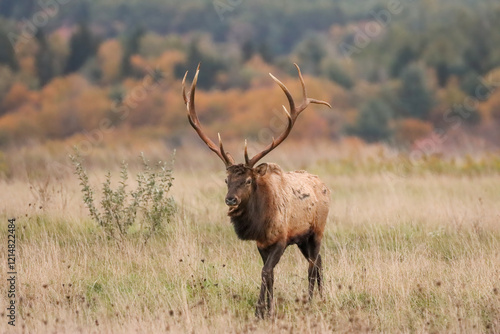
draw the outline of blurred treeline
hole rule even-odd
[[[429,138],[440,144],[473,140],[487,147],[500,142],[500,12],[499,1],[453,0],[393,0],[389,1],[319,0],[310,1],[218,0],[214,1],[134,0],[0,0],[0,148],[35,141],[64,140],[85,134],[98,139],[110,127],[119,127],[135,138],[167,140],[177,144],[182,142],[187,123],[179,84],[186,70],[192,75],[198,63],[202,63],[196,103],[201,120],[210,131],[221,131],[225,138],[260,137],[264,127],[279,132],[280,105],[286,103],[283,95],[266,73],[272,72],[288,85],[296,99],[300,99],[300,87],[292,62],[298,63],[305,75],[310,96],[332,102],[333,110],[318,108],[304,113],[293,134],[295,138],[334,139],[347,135],[359,136],[367,142],[384,141],[399,147],[417,146],[420,138]]]

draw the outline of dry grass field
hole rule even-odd
[[[322,156],[316,151],[307,156],[299,149],[300,157],[292,161],[285,154],[272,156],[287,169],[304,168],[319,175],[332,190],[332,203],[322,248],[325,283],[323,300],[316,295],[311,304],[305,301],[307,286],[307,263],[295,245],[287,249],[275,272],[276,315],[270,319],[258,321],[254,316],[254,306],[259,292],[261,263],[255,244],[238,240],[226,215],[223,167],[214,155],[205,153],[190,161],[181,150],[174,171],[175,180],[172,193],[179,207],[174,221],[145,245],[132,235],[129,239],[119,243],[107,239],[100,228],[91,220],[83,203],[78,181],[73,174],[49,178],[42,173],[32,180],[18,175],[0,182],[0,246],[0,263],[6,264],[7,218],[17,217],[18,304],[16,328],[8,327],[3,292],[0,333],[160,333],[164,332],[197,333],[293,332],[298,333],[352,332],[451,333],[500,333],[500,168],[482,168],[480,163],[471,166],[472,172],[446,167],[397,175],[381,167],[384,159],[369,159],[371,168],[348,169],[349,165],[369,165],[351,157],[351,161],[332,155]],[[88,167],[93,184],[103,181],[104,169],[96,162]]]

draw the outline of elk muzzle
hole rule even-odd
[[[235,196],[226,196],[225,201],[226,205],[230,207],[234,207],[238,205],[239,205],[239,201],[237,197]]]

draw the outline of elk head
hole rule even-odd
[[[233,217],[241,214],[243,208],[247,207],[247,205],[252,197],[252,195],[255,191],[260,178],[265,176],[267,169],[267,164],[263,163],[256,167],[252,168],[243,164],[232,165],[227,168],[227,177],[225,181],[228,187],[228,191],[225,200],[226,205],[229,207],[228,215]]]
[[[281,87],[287,98],[289,105],[289,110],[284,106],[282,106],[287,118],[288,123],[286,129],[275,139],[260,152],[251,158],[248,155],[247,143],[245,140],[245,146],[244,153],[245,163],[241,164],[236,164],[230,153],[225,151],[223,145],[220,134],[218,134],[218,145],[215,144],[203,131],[195,110],[195,106],[194,102],[196,85],[199,73],[199,64],[188,95],[186,94],[185,83],[188,72],[186,72],[182,82],[182,93],[184,101],[187,107],[189,122],[201,138],[212,151],[224,162],[227,172],[227,177],[226,182],[228,186],[228,192],[225,199],[225,203],[229,206],[229,216],[237,215],[242,207],[247,203],[259,180],[259,178],[264,177],[267,171],[267,164],[262,164],[256,167],[254,167],[257,162],[283,142],[287,138],[293,127],[299,114],[304,110],[312,103],[325,105],[331,108],[331,105],[327,102],[307,97],[306,87],[299,66],[294,64],[297,69],[302,88],[303,99],[300,105],[296,105],[287,87],[278,79],[270,73],[271,78]]]

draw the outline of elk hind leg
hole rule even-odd
[[[316,267],[317,269],[316,276],[319,294],[321,299],[323,296],[323,277],[322,262],[321,255],[318,253],[316,261]]]
[[[309,296],[309,300],[311,300],[313,296],[315,282],[317,282],[318,288],[320,295],[322,295],[322,264],[321,257],[319,253],[320,247],[320,242],[318,242],[316,236],[313,234],[303,242],[298,244],[298,246],[304,256],[308,261],[309,265],[308,270],[308,281],[309,283],[308,288]]]
[[[316,279],[320,296],[322,299],[323,282],[323,278],[322,259],[320,253],[321,240],[314,235],[311,238],[311,256],[314,262],[315,274]]]

